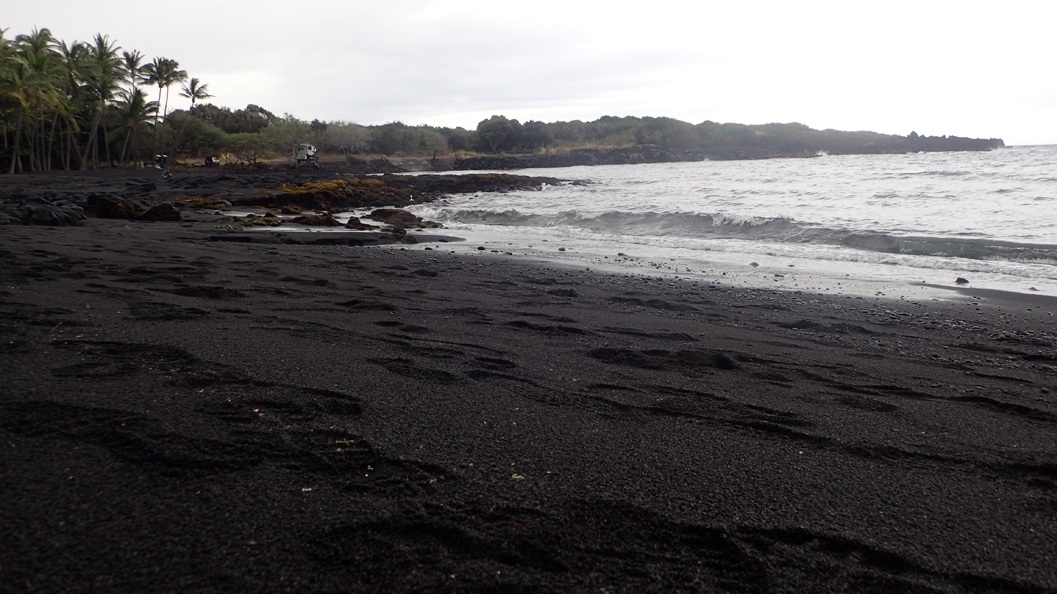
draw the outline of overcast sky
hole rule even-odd
[[[208,84],[215,104],[239,109],[253,102],[279,115],[372,125],[393,122],[469,128],[496,113],[524,121],[594,120],[602,116],[668,116],[695,124],[706,120],[749,124],[800,122],[813,128],[1003,138],[1007,144],[1057,144],[1057,54],[1053,35],[1057,4],[1049,0],[953,1],[642,0],[638,2],[561,0],[364,0],[142,2],[68,0],[4,0],[0,22],[9,37],[47,26],[62,41],[89,40],[97,33],[107,34],[125,49],[174,59],[191,75]],[[188,108],[189,102],[172,92],[169,108]]]

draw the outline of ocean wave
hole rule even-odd
[[[920,171],[913,171],[905,172],[903,175],[908,178],[913,177],[968,177],[976,175],[978,172],[962,170],[924,170]]]
[[[896,236],[880,233],[849,233],[839,241],[840,245],[857,249],[894,254],[972,259],[977,260],[998,260],[1042,264],[1057,265],[1057,245],[1020,243],[983,238],[954,238],[911,236]]]
[[[583,229],[602,234],[615,234],[639,237],[677,237],[707,239],[737,239],[777,243],[829,245],[888,254],[965,258],[979,260],[1002,260],[1057,265],[1057,245],[1025,243],[977,237],[943,237],[913,236],[818,226],[783,217],[742,217],[716,213],[710,214],[677,212],[669,213],[647,212],[638,213],[613,211],[598,213],[583,213],[573,210],[550,213],[524,213],[514,209],[501,211],[470,209],[440,209],[427,215],[443,222],[476,225],[530,227],[566,227]]]

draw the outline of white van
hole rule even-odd
[[[317,150],[315,146],[307,143],[302,143],[294,146],[293,151],[293,157],[295,166],[296,166],[302,163],[313,163],[318,165]]]

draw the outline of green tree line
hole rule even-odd
[[[12,37],[0,29],[0,163],[7,172],[89,169],[143,160],[156,149],[179,145],[183,130],[173,126],[168,111],[170,92],[174,86],[193,103],[210,97],[208,86],[196,78],[190,78],[176,60],[160,56],[149,60],[138,50],[124,50],[107,35],[97,34],[88,42],[65,42],[54,37],[48,28],[42,28]],[[146,94],[148,87],[157,87],[157,101]]]
[[[125,50],[107,36],[99,33],[90,41],[65,43],[45,28],[12,37],[0,28],[0,171],[15,172],[90,169],[124,166],[150,161],[158,153],[181,159],[199,159],[204,156],[221,156],[228,162],[256,163],[263,160],[287,158],[294,143],[311,142],[325,155],[446,156],[464,153],[517,154],[615,148],[649,145],[664,150],[730,157],[790,156],[818,153],[867,153],[927,150],[977,150],[1001,146],[1001,140],[979,141],[954,137],[897,136],[868,132],[818,131],[798,123],[749,125],[706,121],[696,125],[666,117],[605,116],[593,121],[523,122],[497,114],[480,122],[475,129],[407,125],[400,122],[369,126],[340,121],[302,120],[290,114],[279,116],[254,103],[235,110],[205,102],[212,97],[206,84],[182,70],[176,60],[162,56],[148,59],[138,50]],[[171,90],[190,103],[187,109],[169,109]]]

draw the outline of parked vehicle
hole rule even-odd
[[[295,167],[303,163],[311,163],[318,167],[317,149],[313,144],[301,143],[294,146],[293,151],[293,158]]]

